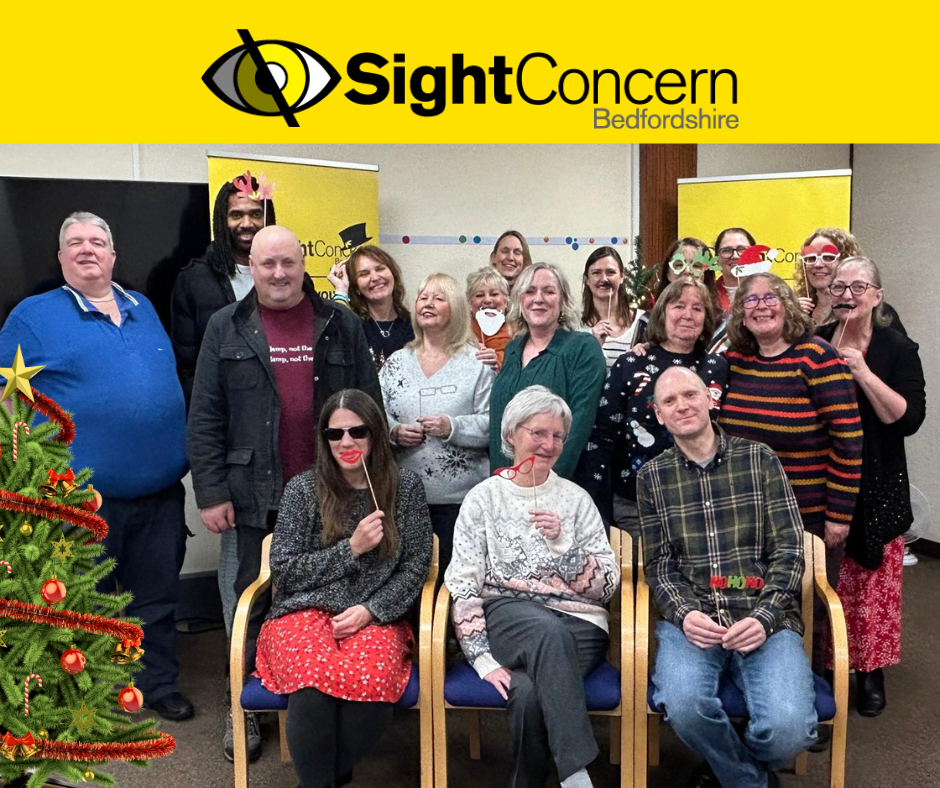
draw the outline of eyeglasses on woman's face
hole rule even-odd
[[[528,431],[533,439],[539,443],[543,443],[550,438],[555,446],[563,446],[568,437],[562,433],[557,433],[542,429],[533,429],[520,425],[519,428]]]
[[[762,296],[752,295],[746,297],[743,302],[743,305],[746,310],[753,310],[761,303],[770,308],[776,307],[780,303],[780,299],[774,293],[768,293]]]
[[[863,296],[869,288],[880,289],[875,285],[867,282],[855,281],[848,285],[842,282],[836,282],[829,285],[828,289],[831,295],[838,297],[842,296],[848,288],[854,296]]]
[[[722,247],[718,249],[718,256],[723,259],[730,259],[735,256],[739,256],[749,247],[741,245],[743,246],[732,247],[728,246]]]
[[[360,440],[370,436],[370,429],[367,425],[361,424],[346,428],[327,428],[323,429],[323,434],[326,439],[331,442],[336,442],[341,441],[347,432],[353,440]]]

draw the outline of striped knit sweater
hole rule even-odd
[[[836,349],[820,338],[807,336],[799,340],[782,354],[771,358],[728,350],[725,354],[730,364],[730,379],[719,422],[729,434],[765,443],[775,451],[783,466],[796,496],[806,530],[822,536],[827,520],[847,525],[851,523],[859,488],[861,464],[862,434],[852,373]]]

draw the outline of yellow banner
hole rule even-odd
[[[237,158],[210,154],[208,158],[210,208],[221,185],[249,172],[263,186],[272,189],[271,198],[275,208],[277,223],[290,229],[298,236],[304,252],[305,266],[319,293],[332,292],[333,288],[326,278],[332,265],[348,258],[355,248],[366,243],[378,244],[379,232],[378,203],[378,168],[373,165],[346,165],[339,163],[263,158]]]

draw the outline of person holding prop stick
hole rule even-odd
[[[471,314],[471,328],[475,337],[479,343],[476,357],[483,363],[490,367],[498,374],[503,362],[505,347],[512,338],[506,318],[506,313],[510,292],[509,284],[502,275],[491,267],[484,267],[468,275],[466,292]]]

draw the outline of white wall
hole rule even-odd
[[[0,175],[198,182],[207,182],[206,150],[375,164],[379,165],[381,234],[496,236],[509,227],[521,230],[527,237],[574,236],[584,244],[577,251],[565,246],[547,246],[533,251],[533,258],[559,264],[577,289],[587,252],[585,242],[592,234],[632,238],[630,145],[518,145],[178,145],[146,144],[138,145],[0,145]],[[419,281],[430,272],[447,271],[462,281],[468,272],[487,263],[489,250],[478,247],[406,245],[388,245],[388,249],[403,267],[406,290],[412,295]],[[215,569],[217,561],[217,539],[202,528],[190,494],[186,518],[197,536],[189,542],[184,573]]]

